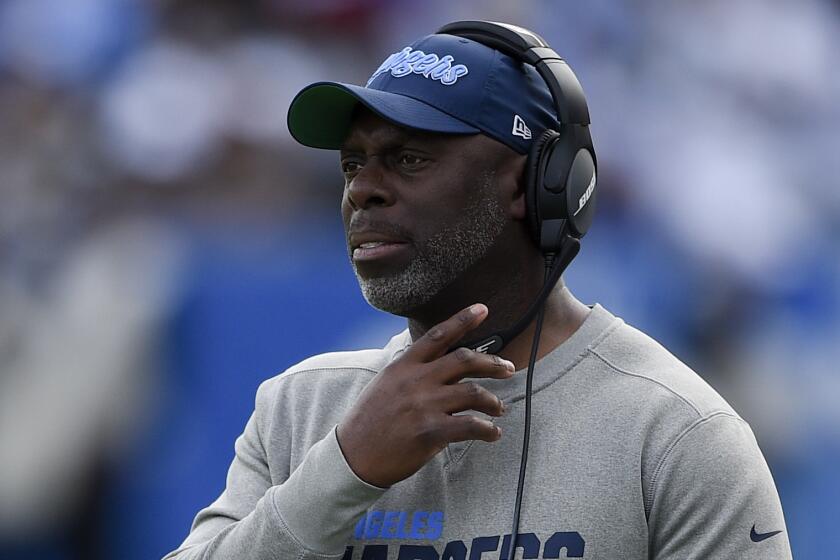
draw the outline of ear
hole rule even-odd
[[[517,220],[524,220],[526,216],[525,165],[527,158],[525,155],[516,154],[516,156],[509,159],[502,176],[504,183],[507,187],[505,192],[509,194],[509,199],[508,209],[511,217]]]

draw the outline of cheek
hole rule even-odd
[[[436,203],[428,202],[413,209],[407,217],[410,223],[404,224],[413,230],[415,240],[421,244],[425,241],[440,234],[444,230],[451,227],[462,220],[465,210],[459,201],[451,201],[447,203]]]
[[[349,226],[350,220],[352,216],[353,210],[349,203],[349,200],[347,194],[347,190],[345,189],[340,202],[340,210],[343,222],[346,230]]]

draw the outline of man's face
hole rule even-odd
[[[341,151],[341,165],[345,179],[342,212],[351,262],[366,300],[374,307],[396,315],[408,316],[412,310],[427,303],[489,252],[510,220],[496,185],[494,162],[499,153],[494,141],[480,135],[460,136],[426,133],[400,128],[365,111],[356,118]]]

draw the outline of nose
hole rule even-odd
[[[370,157],[365,164],[350,181],[345,192],[347,201],[354,210],[365,209],[375,206],[388,206],[393,204],[393,191],[387,184],[387,171],[377,157]]]

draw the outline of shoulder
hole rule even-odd
[[[268,401],[274,402],[282,393],[294,392],[297,399],[303,393],[317,392],[332,389],[339,390],[341,386],[360,384],[364,385],[384,367],[403,352],[411,340],[407,330],[393,336],[383,348],[379,348],[332,352],[315,355],[298,362],[280,373],[262,382],[257,390],[257,407]]]
[[[702,377],[655,340],[635,327],[618,320],[619,324],[588,350],[598,362],[605,374],[619,379],[626,385],[635,389],[631,394],[644,396],[647,401],[666,401],[672,403],[690,418],[697,420],[721,414],[738,418],[737,414],[721,395],[706,382]]]
[[[613,415],[614,430],[629,425],[639,438],[642,479],[646,513],[650,514],[657,495],[662,496],[663,481],[699,471],[717,474],[704,479],[708,481],[728,479],[746,467],[766,469],[763,458],[749,426],[716,390],[697,373],[648,335],[618,319],[608,334],[589,347],[586,374],[593,376],[593,385],[599,393],[602,406],[607,406]]]
[[[309,448],[324,437],[341,419],[345,413],[355,402],[361,392],[380,370],[402,352],[410,339],[405,331],[393,337],[384,348],[324,353],[313,356],[293,365],[281,373],[262,382],[257,391],[254,415],[255,424],[260,440],[264,441],[270,464],[279,465],[297,464]]]

